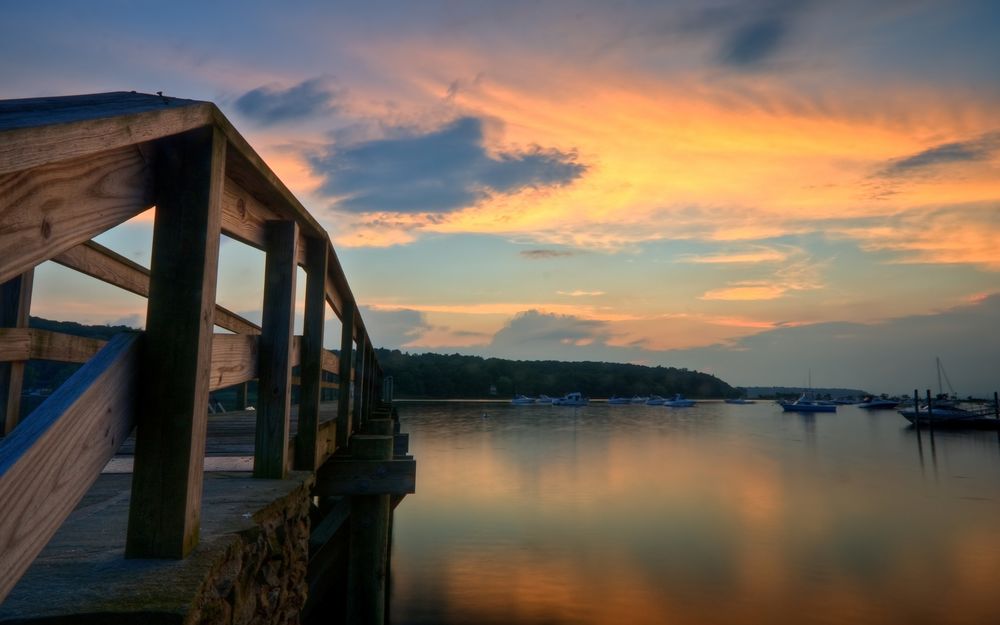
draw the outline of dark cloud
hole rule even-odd
[[[720,55],[721,59],[725,64],[735,67],[750,67],[760,63],[777,50],[786,35],[788,21],[777,16],[773,16],[752,22],[736,30],[724,41]]]
[[[960,142],[944,143],[904,158],[893,161],[881,171],[881,175],[887,177],[894,177],[903,176],[919,172],[942,165],[949,164],[988,161],[1000,148],[1000,132],[991,132],[971,140]]]
[[[466,117],[455,121],[440,130],[422,135],[397,137],[366,142],[342,149],[331,149],[327,154],[312,158],[313,169],[325,178],[321,191],[338,198],[340,208],[354,212],[440,213],[468,207],[492,193],[511,193],[529,187],[557,186],[569,183],[582,175],[587,167],[577,162],[575,154],[535,147],[525,152],[489,155],[484,147],[482,120]]]
[[[787,42],[797,17],[810,0],[762,0],[703,7],[685,12],[679,24],[680,31],[701,36],[721,37],[717,53],[718,62],[731,68],[743,70],[754,69],[771,59]]]
[[[367,330],[374,344],[380,347],[391,348],[400,348],[417,339],[431,328],[422,312],[408,309],[398,310],[384,310],[372,308],[362,305],[360,311]],[[335,335],[339,337],[339,329]]]
[[[509,348],[528,345],[543,352],[564,347],[576,346],[580,341],[604,343],[610,334],[605,322],[578,318],[573,316],[548,314],[533,310],[518,314],[503,328],[494,335],[490,347],[502,351]]]
[[[538,249],[534,249],[530,250],[524,250],[520,252],[520,255],[533,260],[542,259],[548,259],[552,258],[573,256],[575,252],[560,250]]]
[[[284,90],[263,86],[247,92],[238,98],[234,103],[237,110],[247,117],[266,125],[306,118],[332,110],[337,94],[326,86],[322,79],[311,79]]]

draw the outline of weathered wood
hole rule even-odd
[[[148,209],[152,204],[152,188],[151,171],[137,147],[132,146],[99,153],[80,159],[52,164],[21,172],[0,175],[0,247],[4,252],[0,259],[0,282],[4,282],[32,268],[38,264],[115,226]]]
[[[131,557],[183,557],[198,543],[207,406],[211,368],[213,319],[220,236],[220,208],[226,144],[219,130],[211,127],[188,132],[164,144],[157,156],[157,209],[154,226],[149,299],[146,323],[146,342],[141,388],[144,410],[137,429],[136,453],[126,554]]]
[[[111,93],[51,98],[36,98],[0,101],[0,174],[27,169],[78,157],[89,157],[96,153],[172,135],[208,124],[217,108],[211,103],[134,93],[119,92]]]
[[[93,241],[87,241],[52,258],[53,261],[80,272],[141,296],[148,297],[149,291],[149,270],[125,257]],[[217,304],[215,310],[215,325],[240,334],[260,334],[260,327]]]
[[[0,328],[0,362],[32,359],[76,363],[83,363],[90,359],[106,344],[104,340],[61,333],[32,328]]]
[[[355,366],[353,390],[352,431],[362,431],[365,419],[364,391],[368,373],[366,369],[367,359],[366,341],[363,336],[357,345],[355,356]]]
[[[374,494],[354,495],[351,501],[351,515],[347,604],[347,621],[348,625],[365,624],[381,624],[385,622],[385,599],[387,568],[389,519],[391,514],[390,496],[381,491],[392,492],[398,484],[395,478],[400,465],[387,465],[385,461],[392,463],[392,436],[375,436],[355,435],[351,441],[351,460],[345,460],[350,466],[338,465],[336,460],[330,460],[321,470],[321,474],[329,465],[332,476],[326,477],[323,491],[319,491],[319,475],[317,481],[317,492],[323,493],[328,489],[338,491],[339,477],[346,476],[351,489]]]
[[[294,221],[274,221],[269,223],[267,254],[265,264],[264,304],[260,342],[259,386],[254,471],[256,478],[282,479],[286,476],[288,456],[292,353],[295,301],[295,291],[298,226]]]
[[[76,372],[35,410],[32,417],[0,442],[0,539],[0,603],[37,555],[84,495],[129,432],[134,421],[135,375],[138,358],[138,334],[124,333],[118,335],[96,356]]]
[[[352,365],[355,359],[353,353],[353,332],[354,302],[350,300],[344,303],[345,307],[342,322],[341,346],[339,364],[339,380],[341,387],[338,393],[338,402],[336,443],[337,447],[343,447],[347,445],[348,439],[352,431],[351,404],[351,385],[350,381],[354,379]]]
[[[251,335],[239,335],[213,334],[212,339],[212,352],[210,382],[210,390],[215,390],[242,383],[257,378],[258,364],[258,349],[259,337]]]
[[[339,373],[340,361],[339,357],[335,354],[324,348],[321,353],[322,355],[322,367],[323,371],[334,373]]]
[[[372,418],[366,423],[365,432],[366,434],[375,435],[393,435],[393,423],[391,419],[387,418]]]
[[[294,220],[294,214],[288,211],[282,212],[273,210],[259,201],[232,179],[227,177],[224,189],[222,221],[222,233],[236,240],[262,250],[267,248],[267,223],[273,221]],[[306,251],[306,236],[300,232],[298,241],[296,263],[303,266],[307,264]]]
[[[317,465],[317,433],[322,385],[323,363],[323,346],[326,309],[325,280],[327,273],[327,254],[328,244],[325,239],[308,238],[307,243],[305,305],[300,366],[300,395],[294,467],[300,470],[314,470]]]
[[[412,459],[364,460],[347,457],[341,459],[334,457],[321,468],[317,476],[317,484],[313,493],[318,496],[395,494],[396,495],[413,494],[415,490],[416,462]]]
[[[0,285],[0,329],[7,328],[26,329],[28,325],[33,279],[33,269],[14,277]],[[20,403],[24,377],[25,357],[12,362],[0,362],[0,435],[6,435],[15,428],[20,419]]]

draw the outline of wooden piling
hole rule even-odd
[[[328,261],[326,240],[308,238],[307,251],[305,307],[300,365],[300,403],[298,415],[298,432],[295,441],[295,469],[314,471],[317,464],[317,440],[322,381],[323,340],[326,308],[325,283]]]
[[[352,301],[344,301],[341,320],[342,324],[341,346],[338,375],[339,379],[337,420],[336,425],[336,448],[346,447],[348,439],[352,431],[351,416],[351,388],[353,372],[352,367],[354,360],[353,340],[355,307]]]
[[[351,514],[347,611],[347,625],[382,625],[385,621],[385,611],[389,529],[391,509],[389,493],[369,495],[355,495],[351,497]],[[351,457],[360,460],[391,460],[393,452],[393,437],[381,435],[358,435],[351,438]]]

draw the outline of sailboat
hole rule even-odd
[[[833,404],[819,401],[814,398],[811,388],[811,370],[809,370],[808,377],[808,390],[801,394],[799,398],[792,402],[781,400],[777,402],[787,412],[814,413],[827,413],[836,412],[837,406]]]
[[[928,424],[938,426],[985,427],[995,428],[1000,426],[1000,421],[996,417],[997,408],[986,405],[981,405],[971,408],[962,407],[957,399],[955,392],[939,357],[935,357],[938,385],[937,398],[897,411],[905,418],[913,424]],[[949,387],[949,393],[943,392],[942,377]]]

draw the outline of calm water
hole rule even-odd
[[[1000,623],[1000,439],[996,432],[926,433],[919,435],[895,412],[870,413],[843,406],[836,415],[797,416],[769,402],[742,407],[710,402],[690,409],[596,404],[582,409],[466,403],[401,406],[400,413],[418,463],[417,492],[397,507],[394,529],[391,620],[395,624],[500,623],[554,624],[819,623]]]

